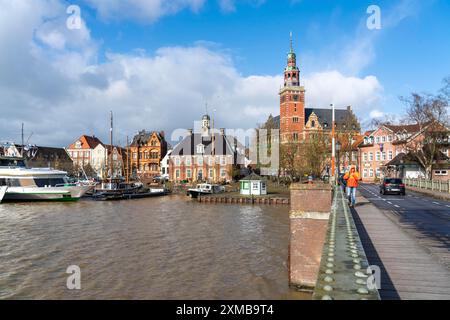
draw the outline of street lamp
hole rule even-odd
[[[337,160],[337,173],[339,179],[340,169],[340,153],[342,146],[340,142],[338,140],[336,143]]]

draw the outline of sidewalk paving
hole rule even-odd
[[[417,299],[432,300],[450,300],[450,270],[443,265],[420,244],[417,240],[391,219],[381,210],[376,207],[365,198],[358,194],[358,204],[352,212],[368,259],[370,264],[379,266],[381,270],[381,286],[380,295],[383,300],[395,300],[400,299],[413,300]]]

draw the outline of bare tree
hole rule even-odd
[[[408,153],[418,161],[425,170],[427,178],[431,179],[433,165],[440,156],[441,151],[449,146],[448,135],[449,137],[448,122],[448,110],[450,103],[450,78],[444,79],[444,86],[437,95],[412,93],[410,97],[400,99],[407,104],[407,118],[410,122],[418,125],[419,136],[412,137],[406,141],[405,146]]]

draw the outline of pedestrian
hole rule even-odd
[[[356,166],[352,166],[349,172],[348,172],[344,175],[344,179],[346,182],[347,191],[347,195],[349,202],[350,207],[354,207],[356,203],[356,191],[359,184],[360,176],[359,171],[358,173],[355,167]]]

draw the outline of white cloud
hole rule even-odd
[[[385,113],[379,110],[375,110],[371,111],[369,116],[370,116],[371,119],[379,119],[384,117],[385,115]]]
[[[281,75],[267,76],[242,76],[233,64],[232,59],[221,51],[198,44],[191,47],[162,48],[151,54],[143,52],[123,54],[109,53],[103,63],[97,63],[97,47],[86,25],[77,34],[67,30],[62,17],[66,17],[65,8],[57,1],[28,2],[0,0],[0,88],[1,101],[0,140],[20,140],[20,123],[25,122],[26,132],[34,132],[31,143],[65,146],[82,134],[94,134],[107,140],[108,131],[108,111],[114,110],[117,142],[125,143],[126,137],[141,129],[164,130],[168,133],[177,128],[188,128],[204,114],[206,101],[214,115],[216,127],[248,129],[264,121],[270,113],[279,114],[279,102],[278,91],[283,81]],[[357,111],[368,112],[376,106],[379,93],[382,89],[375,77],[347,77],[336,71],[309,74],[305,79],[308,106],[327,107],[331,101],[340,106],[353,105]],[[3,30],[15,30],[14,34]]]
[[[97,9],[101,17],[105,19],[118,19],[118,20],[130,18],[137,19],[142,22],[152,23],[164,16],[175,14],[186,9],[196,12],[202,8],[206,0],[85,0],[89,5]]]
[[[344,107],[350,105],[361,115],[367,114],[370,109],[378,105],[381,93],[383,89],[377,78],[373,76],[368,76],[363,78],[350,76],[345,76],[341,73],[337,71],[327,71],[307,75],[305,80],[306,92],[306,105],[312,107],[326,108],[332,103],[339,107]]]

